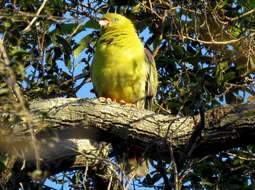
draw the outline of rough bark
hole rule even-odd
[[[193,144],[192,149],[191,157],[207,155],[224,149],[249,143],[253,141],[254,134],[255,112],[255,104],[246,104],[230,106],[225,106],[213,109],[208,111],[204,114],[203,123],[201,123],[201,115],[175,118],[167,115],[162,115],[146,110],[139,110],[135,108],[115,103],[108,104],[106,103],[101,103],[94,99],[58,99],[39,101],[33,102],[30,107],[32,112],[38,115],[42,112],[48,113],[43,120],[46,127],[42,127],[41,129],[37,129],[37,133],[45,137],[48,128],[52,130],[61,131],[61,138],[85,138],[104,141],[114,143],[118,143],[122,141],[127,141],[140,142],[133,145],[138,149],[144,150],[156,149],[165,155],[164,159],[169,159],[169,144],[176,150],[183,150],[189,143]],[[199,125],[203,125],[202,133],[197,138],[194,142],[190,142],[191,136]],[[151,155],[149,150],[147,153],[152,158],[155,150]]]
[[[143,152],[148,157],[152,159],[157,159],[170,160],[170,147],[172,148],[176,156],[184,156],[189,159],[204,156],[234,147],[252,143],[255,136],[255,104],[243,104],[231,106],[225,106],[213,109],[195,116],[174,118],[167,115],[162,115],[146,110],[139,110],[136,108],[118,104],[119,103],[102,103],[95,99],[58,98],[54,99],[33,101],[30,106],[32,125],[27,128],[20,124],[13,127],[14,131],[18,131],[19,137],[14,133],[9,142],[10,137],[0,139],[0,148],[8,153],[17,155],[28,163],[35,163],[36,157],[33,150],[36,148],[40,157],[40,167],[50,168],[54,172],[72,168],[91,166],[96,166],[99,162],[106,164],[105,159],[108,155],[108,149],[105,143],[100,143],[101,141],[113,144],[127,144]],[[36,137],[36,142],[31,141],[30,132],[31,127]],[[31,171],[35,165],[31,164]],[[29,166],[25,167],[29,170]]]

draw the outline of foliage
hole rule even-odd
[[[66,97],[76,97],[78,92],[89,82],[89,66],[92,61],[96,40],[99,35],[96,19],[108,11],[121,13],[133,20],[138,32],[143,34],[145,46],[151,49],[156,60],[160,84],[157,97],[158,105],[158,112],[184,116],[197,114],[202,111],[224,104],[242,103],[248,101],[254,101],[255,92],[254,87],[255,53],[255,3],[251,0],[207,0],[203,1],[187,0],[178,1],[156,0],[127,1],[121,0],[86,0],[82,1],[72,0],[54,0],[50,1],[20,0],[16,1],[5,0],[0,3],[0,36],[3,40],[8,62],[5,58],[1,49],[0,70],[0,109],[2,113],[14,113],[10,115],[2,115],[1,120],[7,123],[14,123],[24,119],[24,110],[28,101],[39,98]],[[174,177],[174,164],[156,161],[150,175],[143,179],[143,186],[157,189],[180,187],[184,189],[254,189],[254,147],[253,145],[219,153],[200,160],[186,161],[178,171],[178,181]],[[79,174],[79,183],[85,182],[80,172]],[[77,186],[73,181],[74,177],[69,177],[69,182]],[[5,165],[0,161],[0,172]],[[90,178],[85,185],[90,186]]]

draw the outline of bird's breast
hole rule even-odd
[[[144,55],[143,48],[137,47],[130,48],[128,47],[124,48],[122,47],[106,46],[102,45],[96,52],[92,68],[92,80],[93,84],[98,96],[108,97],[117,100],[117,101],[124,100],[127,102],[134,103],[145,97],[146,69],[146,65],[144,61]]]

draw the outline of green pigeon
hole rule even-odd
[[[91,75],[93,85],[97,97],[109,98],[114,101],[135,105],[139,108],[151,109],[153,101],[153,97],[156,95],[158,83],[157,72],[154,59],[149,50],[144,47],[131,20],[119,14],[111,13],[106,13],[99,21],[101,28],[101,35],[97,42],[94,59],[92,64]],[[145,175],[148,171],[146,161],[140,162],[138,158],[132,154],[128,159],[128,165],[125,170],[134,170],[134,176],[137,177]]]

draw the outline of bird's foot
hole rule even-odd
[[[100,97],[98,98],[100,102],[104,103],[108,103],[115,102],[117,101],[113,99],[113,100],[110,98],[102,97]]]
[[[100,97],[98,98],[100,102],[104,103],[108,103],[117,102],[117,100],[115,99],[108,98],[104,97]],[[127,102],[123,100],[118,101],[120,104],[125,105],[132,107],[137,107],[137,105],[132,103]]]
[[[127,102],[123,100],[120,100],[120,104],[125,105],[132,107],[136,107],[138,105],[131,103]]]

